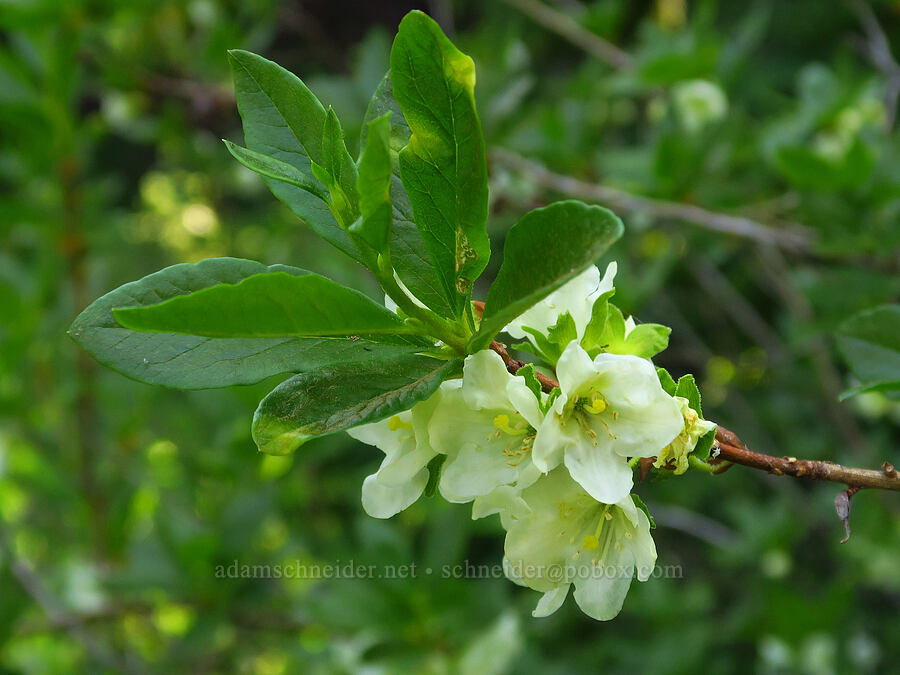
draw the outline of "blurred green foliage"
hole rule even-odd
[[[240,141],[224,50],[256,50],[297,73],[339,114],[355,147],[366,102],[387,68],[390,34],[411,3],[298,2],[209,0],[143,2],[37,0],[0,3],[0,490],[0,673],[190,672],[251,673],[434,672],[874,673],[891,672],[900,657],[900,506],[894,494],[862,493],[854,499],[852,539],[844,546],[832,503],[837,487],[772,477],[739,468],[715,478],[695,473],[638,488],[656,517],[660,565],[681,565],[682,577],[634,585],[622,614],[610,625],[591,622],[570,605],[545,621],[529,618],[533,595],[500,579],[443,579],[444,566],[496,564],[503,553],[498,522],[469,520],[468,509],[426,499],[389,522],[367,518],[358,504],[361,481],[380,461],[379,453],[343,437],[321,439],[293,457],[261,457],[250,440],[250,416],[257,401],[276,381],[222,391],[175,392],[137,384],[97,366],[63,334],[73,317],[96,296],[168,264],[221,254],[303,266],[373,293],[376,287],[358,267],[300,225],[255,176],[232,160],[219,137]],[[816,234],[811,252],[780,251],[642,211],[622,213],[627,233],[614,249],[623,308],[675,329],[661,364],[675,374],[698,373],[707,416],[737,430],[752,448],[871,467],[899,459],[900,403],[873,392],[838,404],[838,393],[853,384],[833,347],[832,333],[852,312],[897,300],[900,290],[900,136],[889,127],[891,80],[864,55],[872,41],[848,5],[795,2],[570,1],[548,4],[629,52],[634,66],[615,70],[503,2],[425,2],[478,67],[478,101],[488,146],[516,151],[561,174],[771,224],[802,223]],[[235,562],[250,565],[416,565],[412,579],[228,579],[215,576]],[[495,242],[525,210],[562,195],[498,161],[492,162],[491,229]],[[897,3],[874,5],[889,40],[900,41]]]

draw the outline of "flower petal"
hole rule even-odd
[[[611,433],[616,437],[615,452],[624,457],[647,457],[655,455],[675,438],[683,429],[683,418],[677,402],[662,389],[653,366],[649,360],[630,355],[600,354],[592,361],[602,383],[602,392],[607,401],[608,409],[615,412],[615,416],[605,415],[604,419]]]
[[[588,354],[576,340],[566,346],[557,363],[556,370],[561,390],[568,402],[584,384],[595,377],[597,371],[593,362]]]
[[[574,427],[571,431],[578,434],[577,426],[569,424],[569,420],[563,418],[552,409],[546,416],[538,429],[532,448],[532,461],[539,470],[545,473],[550,471],[561,463],[566,448],[576,442],[575,436],[570,431],[570,427]]]
[[[608,504],[614,504],[628,496],[633,485],[632,470],[626,461],[613,450],[615,442],[605,436],[598,437],[596,446],[586,434],[578,442],[568,446],[565,453],[565,464],[572,478],[578,483],[597,501]]]
[[[512,407],[506,397],[506,390],[507,384],[514,376],[509,373],[501,357],[491,350],[483,350],[465,358],[462,389],[467,404],[474,409],[489,408],[501,408]]]
[[[621,610],[631,584],[634,573],[634,565],[629,556],[621,556],[605,561],[602,570],[595,568],[590,575],[579,574],[575,583],[576,587],[573,597],[584,613],[598,620],[605,621],[614,618]]]
[[[417,500],[421,495],[427,483],[429,475],[427,468],[423,468],[404,483],[396,484],[388,484],[380,481],[378,473],[368,476],[363,483],[362,492],[362,505],[367,514],[376,518],[389,518],[405,509]]]
[[[545,592],[540,599],[536,607],[532,612],[532,616],[536,618],[540,618],[548,616],[557,611],[562,605],[569,592],[570,584],[564,584],[555,589]]]
[[[532,391],[530,390],[522,377],[514,376],[506,383],[506,396],[510,403],[517,412],[523,416],[530,426],[536,429],[540,427],[543,417],[538,400]]]

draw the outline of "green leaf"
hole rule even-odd
[[[527,351],[534,353],[547,363],[555,367],[566,346],[577,338],[577,328],[573,318],[568,311],[558,316],[557,323],[548,328],[546,336],[534,327],[523,326],[523,330],[530,334],[534,339],[534,345],[527,343],[521,346]]]
[[[384,115],[373,120],[366,125],[368,132],[359,165],[359,172],[357,180],[361,217],[350,229],[351,233],[360,237],[370,246],[378,252],[387,251],[392,218],[392,208],[390,195],[391,181],[390,126],[391,112]]]
[[[674,395],[687,399],[689,406],[702,418],[701,396],[693,375],[687,374],[678,379],[676,390]]]
[[[192,335],[138,332],[122,328],[112,316],[112,308],[153,305],[221,284],[235,284],[253,275],[278,271],[301,276],[305,271],[280,265],[266,266],[257,262],[232,258],[216,258],[192,264],[178,264],[118,288],[95,301],[78,316],[68,331],[73,340],[103,364],[131,378],[147,383],[183,389],[200,389],[254,383],[272,375],[321,368],[329,365],[371,359],[373,353],[410,354],[422,349],[424,345],[382,345],[363,340],[348,340],[329,338],[211,338]]]
[[[446,296],[418,228],[415,223],[411,202],[401,180],[399,166],[399,152],[408,142],[411,133],[404,117],[393,95],[393,85],[387,74],[379,85],[368,106],[363,127],[363,148],[368,142],[368,123],[390,112],[390,141],[392,173],[390,195],[393,208],[393,221],[390,233],[391,262],[399,277],[414,296],[427,306],[442,316],[449,318],[455,318],[455,312]]]
[[[538,401],[541,402],[542,387],[540,382],[537,377],[535,364],[529,363],[517,370],[516,376],[523,377],[528,387],[534,394]]]
[[[609,300],[615,293],[615,289],[613,288],[598,297],[592,306],[592,310],[591,317],[586,327],[581,342],[582,347],[589,352],[596,347],[602,345],[601,338],[606,327],[607,320],[609,309]]]
[[[222,284],[170,299],[155,305],[114,309],[112,314],[122,326],[131,330],[189,334],[214,337],[340,336],[410,333],[412,329],[400,317],[357,291],[342,286],[324,277],[309,272],[299,277],[280,270],[248,277],[235,284]]]
[[[873,382],[859,385],[843,392],[839,395],[839,400],[844,401],[858,394],[874,392],[891,392],[900,391],[900,380],[885,380],[887,381]]]
[[[624,351],[616,353],[632,354],[646,358],[651,358],[667,348],[671,329],[664,325],[649,323],[643,323],[635,326],[625,339]]]
[[[631,496],[635,506],[644,512],[648,519],[650,524],[650,529],[655,529],[656,527],[655,521],[650,513],[648,508],[641,498],[636,494],[632,492]]]
[[[626,335],[627,328],[624,317],[620,309],[612,303],[607,303],[606,314],[606,323],[599,332],[594,328],[591,334],[592,342],[588,342],[588,335],[587,330],[582,342],[585,348],[592,357],[601,352],[634,355],[649,359],[665,349],[668,345],[668,337],[671,331],[668,327],[657,324],[638,324]]]
[[[445,296],[458,317],[465,309],[473,282],[484,269],[490,256],[490,244],[485,227],[488,205],[487,169],[481,125],[476,112],[474,96],[475,72],[473,60],[454,47],[434,21],[421,12],[412,11],[402,19],[391,52],[391,74],[396,98],[412,133],[408,143],[399,156],[402,180],[411,200],[416,222],[439,277]]]
[[[447,459],[447,455],[443,454],[438,454],[428,462],[427,467],[429,473],[429,477],[423,493],[427,497],[431,497],[436,494],[443,465]]]
[[[844,393],[844,398],[868,389],[873,390],[889,391],[892,387],[890,383],[900,380],[900,305],[895,304],[876,307],[859,313],[844,322],[839,328],[836,335],[838,347],[854,374],[862,382],[862,387]]]
[[[312,372],[297,375],[285,381],[262,400],[254,416],[252,431],[254,440],[261,451],[278,455],[288,454],[307,441],[366,423],[375,422],[412,407],[416,403],[429,397],[444,379],[460,375],[462,360],[443,361],[424,356],[406,354],[391,358],[373,358],[365,362],[335,365]]]
[[[311,162],[323,164],[322,136],[326,115],[325,109],[299,78],[276,64],[260,56],[241,50],[231,50],[229,55],[234,81],[236,101],[243,123],[246,146],[251,150],[292,165],[305,175],[312,174]],[[349,235],[341,229],[327,204],[305,189],[270,178],[264,178],[270,190],[321,237],[354,259],[363,262]]]
[[[675,381],[665,368],[657,367],[656,370],[663,390],[670,396],[675,396],[677,386]]]
[[[227,140],[222,139],[227,148],[234,158],[247,168],[265,177],[301,188],[317,197],[327,204],[329,195],[322,189],[321,185],[292,165],[282,161],[237,145]]]
[[[527,214],[511,228],[506,238],[503,262],[496,278],[489,291],[479,331],[470,342],[469,350],[473,353],[487,347],[496,334],[509,322],[581,272],[598,258],[621,236],[623,228],[621,221],[610,211],[598,206],[590,206],[578,201],[570,200],[555,203]]]
[[[710,452],[716,437],[716,429],[712,429],[699,439],[696,444],[692,454],[702,461],[708,460]]]
[[[358,212],[358,201],[356,189],[357,175],[357,168],[346,148],[340,123],[333,108],[329,107],[326,113],[322,134],[322,164],[312,163],[313,174],[328,187],[331,196],[332,212],[343,230],[347,228],[355,221]]]

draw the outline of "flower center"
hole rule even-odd
[[[388,419],[388,426],[389,430],[393,431],[397,431],[402,429],[413,430],[414,428],[412,424],[403,421],[397,414]]]
[[[579,399],[582,403],[582,409],[591,414],[598,414],[604,412],[608,407],[608,402],[604,396],[600,393],[592,390],[590,397]]]
[[[588,551],[597,551],[600,547],[600,537],[603,533],[604,525],[607,521],[612,520],[612,515],[609,511],[611,505],[605,505],[598,521],[594,534],[585,536],[581,545]],[[604,539],[608,539],[609,527],[605,535]]]
[[[525,435],[528,431],[528,423],[521,423],[511,427],[509,415],[504,414],[498,414],[493,419],[493,424],[500,432],[512,435]]]

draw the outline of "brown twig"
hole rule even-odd
[[[731,463],[762,470],[778,475],[787,475],[835,482],[858,488],[870,488],[900,491],[900,476],[895,468],[885,461],[880,470],[871,470],[848,467],[828,461],[803,460],[792,457],[774,457],[749,450],[734,433],[719,425],[717,432],[717,455],[713,461],[718,462],[726,461]]]
[[[573,18],[537,0],[503,0],[509,5],[519,10],[540,25],[616,69],[627,69],[633,65],[633,59],[629,54],[618,47],[578,24]]]
[[[847,467],[832,462],[813,460],[802,460],[792,457],[776,457],[749,450],[735,433],[720,425],[717,429],[714,457],[710,462],[720,468],[719,474],[732,464],[766,471],[778,475],[784,475],[836,482],[857,488],[870,488],[900,491],[900,472],[886,461],[879,470],[871,470]],[[490,346],[491,350],[501,356],[509,372],[514,374],[526,364],[511,357],[503,344],[494,340]],[[538,372],[537,376],[543,390],[548,393],[560,385],[557,381]]]
[[[784,228],[777,228],[745,217],[714,212],[695,205],[660,200],[630,193],[620,189],[588,182],[550,171],[545,167],[508,150],[496,148],[491,151],[492,160],[511,169],[524,173],[542,187],[575,197],[599,202],[623,211],[647,213],[656,218],[671,219],[699,226],[712,231],[738,236],[766,244],[775,245],[792,251],[809,252],[812,248],[814,233],[811,229],[797,223],[790,223]]]
[[[893,56],[888,38],[880,24],[875,13],[869,4],[863,0],[847,0],[847,4],[856,16],[865,32],[866,37],[865,50],[873,64],[877,68],[887,77],[887,83],[885,97],[885,125],[888,132],[892,129],[896,120],[898,100],[900,96],[900,65]]]

